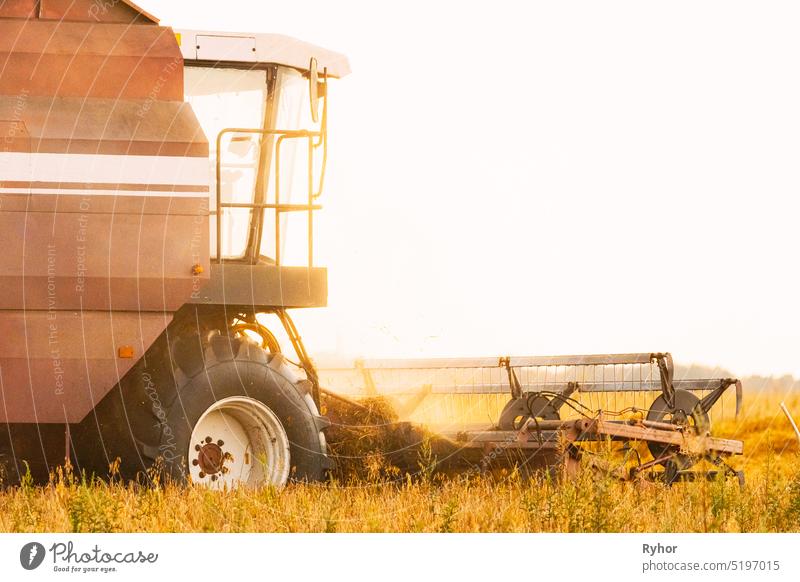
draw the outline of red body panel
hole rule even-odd
[[[0,422],[22,423],[27,422],[55,423],[79,422],[130,369],[169,323],[172,315],[155,313],[74,311],[53,310],[49,311],[0,311]],[[134,358],[118,358],[118,349],[123,346],[133,347]]]
[[[156,26],[34,20],[0,19],[0,62],[5,63],[0,72],[0,94],[11,95],[26,93],[31,96],[136,99],[183,100],[183,61],[172,29]]]
[[[73,0],[4,0],[0,6],[0,18],[36,18],[60,20],[73,20],[84,21],[88,19],[98,22],[135,23],[140,24],[157,23],[156,19],[131,3],[125,0],[91,0],[87,1]]]
[[[13,310],[24,307],[28,310],[52,309],[71,310],[176,311],[205,280],[192,275],[192,265],[199,264],[208,267],[208,238],[207,201],[197,198],[179,199],[171,205],[169,199],[140,196],[89,196],[18,195],[0,197],[0,249],[0,309]]]
[[[155,25],[153,18],[124,1],[14,0],[0,5],[0,176],[0,422],[77,423],[118,383],[171,321],[173,314],[207,283],[209,268],[208,171],[208,143],[190,107],[183,100],[183,60],[172,30]]]

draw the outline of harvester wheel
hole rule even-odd
[[[205,353],[203,369],[188,377],[179,378],[180,388],[166,415],[159,446],[168,475],[180,482],[190,481],[214,488],[271,485],[281,487],[289,481],[317,481],[322,479],[329,464],[323,430],[328,424],[320,415],[310,395],[281,355],[267,353],[258,345],[244,338],[221,335],[214,337]]]
[[[659,396],[652,404],[646,417],[649,421],[670,423],[682,426],[698,435],[707,434],[710,430],[710,420],[707,413],[702,409],[699,398],[694,394],[686,390],[676,389],[674,393],[674,407],[670,408],[663,395]],[[659,464],[673,470],[685,470],[692,466],[697,460],[685,454],[678,454],[677,446],[652,442],[648,442],[648,448],[655,459],[668,459]]]

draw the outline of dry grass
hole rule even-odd
[[[778,407],[781,396],[768,394],[750,398],[742,419],[719,423],[716,433],[745,440],[745,457],[733,463],[747,472],[748,484],[741,490],[734,480],[677,484],[671,488],[649,482],[623,483],[585,469],[575,480],[555,482],[541,476],[529,481],[514,471],[488,476],[476,474],[444,479],[434,472],[435,459],[427,440],[414,451],[416,468],[412,477],[385,458],[371,457],[386,435],[380,429],[359,440],[356,432],[345,433],[340,443],[354,438],[358,456],[348,473],[339,472],[338,481],[323,485],[292,485],[280,492],[270,489],[215,492],[195,488],[183,489],[167,485],[147,489],[122,483],[86,482],[71,475],[56,475],[48,486],[38,487],[28,483],[0,492],[0,531],[5,532],[365,532],[717,532],[755,532],[800,531],[800,464],[793,432]],[[786,398],[790,407],[800,415],[800,397]],[[391,418],[390,412],[378,409],[372,420]],[[389,438],[408,437],[390,431]]]

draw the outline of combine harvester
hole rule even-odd
[[[106,474],[118,458],[121,474],[133,478],[154,471],[215,488],[322,480],[330,466],[324,432],[329,423],[319,412],[325,390],[287,310],[327,304],[327,271],[314,263],[314,219],[324,181],[327,147],[328,79],[348,75],[348,60],[342,55],[281,35],[171,30],[129,0],[3,0],[0,4],[0,366],[0,462],[5,482],[17,482],[27,470],[40,480],[65,461],[89,473]],[[676,382],[667,354],[555,358],[505,358],[482,361],[377,363],[373,375],[389,366],[411,378],[433,374],[450,378],[446,383],[423,381],[431,392],[450,390],[462,396],[488,393],[508,401],[494,423],[449,435],[467,452],[500,446],[570,465],[591,440],[646,441],[653,459],[639,463],[637,473],[659,465],[669,480],[688,474],[695,461],[706,458],[725,468],[722,458],[742,452],[742,443],[709,437],[709,410],[731,384],[741,387],[733,380]],[[660,390],[645,413],[590,405],[584,395],[615,395]],[[461,374],[490,369],[505,374],[505,383],[461,384]],[[617,379],[595,377],[610,366],[627,370]],[[574,419],[561,411],[577,409]]]

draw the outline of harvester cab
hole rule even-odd
[[[311,394],[319,407],[319,386],[314,368],[286,308],[325,306],[327,298],[327,270],[314,263],[314,215],[321,209],[320,200],[324,187],[328,146],[328,79],[343,77],[351,72],[346,56],[283,35],[228,33],[177,29],[174,33],[183,57],[184,98],[191,107],[209,143],[209,215],[210,281],[191,295],[190,304],[239,306],[241,311],[232,330],[250,335],[273,354],[281,351],[275,335],[258,316],[273,312],[312,387]]]
[[[211,200],[211,256],[214,263],[289,265],[313,267],[313,215],[323,188],[327,153],[327,79],[346,75],[349,71],[346,57],[281,35],[259,34],[252,35],[176,30],[176,35],[184,61],[184,93],[209,141]],[[285,231],[295,213],[300,213],[306,235],[290,241]]]

